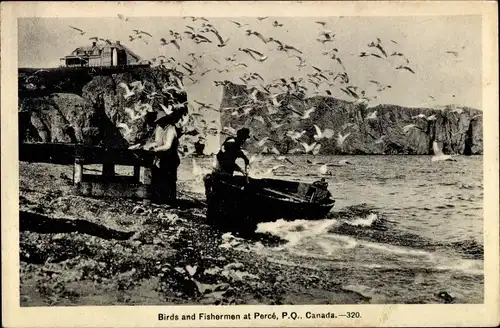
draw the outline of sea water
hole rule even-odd
[[[454,161],[432,162],[429,156],[291,156],[292,164],[271,157],[251,166],[250,175],[254,177],[268,177],[311,182],[324,177],[336,202],[335,206],[325,219],[316,221],[301,220],[260,223],[256,232],[267,233],[280,237],[287,242],[278,246],[266,247],[260,243],[249,249],[274,261],[292,266],[298,265],[323,271],[335,271],[335,277],[344,289],[360,293],[379,303],[426,303],[439,302],[435,295],[443,290],[454,297],[457,303],[483,303],[483,185],[482,156],[456,156]],[[204,191],[199,179],[187,174],[180,180],[187,180],[195,193]],[[198,172],[211,169],[211,159],[197,159]],[[325,163],[330,163],[327,175],[320,174],[319,167]],[[270,169],[279,164],[285,165],[269,173]]]

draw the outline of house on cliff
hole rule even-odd
[[[127,47],[120,43],[120,41],[116,41],[115,43],[107,42],[104,44],[97,44],[97,42],[93,42],[91,46],[84,46],[76,48],[70,55],[60,58],[62,67],[113,67],[136,66],[150,66],[150,62],[142,60],[142,58],[133,52]]]

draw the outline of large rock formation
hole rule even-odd
[[[60,68],[44,70],[20,69],[18,77],[19,93],[19,141],[44,142],[80,143],[113,147],[125,147],[151,139],[153,127],[151,123],[156,116],[156,111],[162,110],[158,104],[181,103],[187,100],[186,93],[165,92],[164,87],[173,85],[176,78],[182,79],[182,75],[178,72],[159,67],[142,67],[125,70],[97,70]],[[126,109],[146,108],[151,105],[149,114],[134,120]],[[125,97],[126,89],[119,85],[124,82],[132,90],[134,81],[140,81],[132,96]],[[119,123],[124,123],[127,127]]]
[[[323,139],[319,141],[321,145],[320,154],[433,154],[432,145],[435,140],[442,146],[445,153],[470,155],[483,154],[482,138],[482,112],[473,108],[448,106],[442,109],[410,108],[393,105],[381,105],[370,108],[361,103],[355,103],[324,96],[316,96],[309,98],[299,95],[279,95],[276,100],[282,104],[278,107],[271,106],[271,101],[261,92],[256,92],[256,99],[264,104],[253,106],[251,111],[245,116],[243,106],[248,102],[249,96],[246,86],[233,84],[225,81],[221,104],[221,125],[237,129],[244,126],[249,127],[257,140],[267,136],[282,154],[302,146],[285,135],[288,130],[307,131],[300,140],[309,144],[314,142],[315,124],[322,129],[329,128],[335,130],[335,136],[331,139]],[[293,116],[290,107],[300,113],[313,107],[317,108],[311,114],[309,119],[301,119]],[[343,135],[350,134],[340,148],[336,141],[339,132]],[[255,140],[251,140],[247,148],[252,151],[262,151]],[[234,112],[239,108],[239,114]]]

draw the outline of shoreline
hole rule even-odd
[[[335,281],[335,271],[317,273],[317,269],[291,265],[270,260],[250,250],[251,244],[243,239],[217,231],[205,222],[205,209],[192,202],[188,209],[175,209],[159,205],[143,206],[141,201],[87,198],[70,194],[71,166],[20,163],[20,209],[23,213],[22,224],[24,231],[20,231],[20,256],[21,306],[51,306],[136,304],[147,305],[172,304],[350,304],[369,303],[370,299],[358,293],[344,290]],[[124,240],[96,237],[80,226],[69,232],[62,232],[60,227],[48,218],[75,226],[75,219],[91,223],[94,231],[114,230],[131,234],[131,238]],[[267,246],[274,246],[285,242],[277,237],[268,235],[256,235],[254,239]],[[44,232],[33,232],[38,212],[40,221],[47,226]],[[31,224],[25,224],[25,212],[32,213]],[[190,201],[185,198],[184,202],[189,205]]]

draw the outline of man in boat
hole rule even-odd
[[[247,175],[247,168],[249,164],[249,160],[246,156],[242,151],[242,147],[246,141],[246,140],[250,138],[250,132],[248,128],[243,128],[239,130],[238,129],[236,137],[230,137],[225,140],[216,156],[216,162],[215,169],[213,173],[216,174],[229,176],[233,176],[235,170],[242,173],[242,174]],[[245,163],[245,168],[244,170],[235,163],[238,158],[242,158]]]
[[[310,202],[322,203],[326,202],[330,199],[331,195],[331,194],[328,189],[328,182],[326,182],[325,178],[322,178],[321,180],[313,182],[312,186],[307,194],[308,197],[310,197]]]

